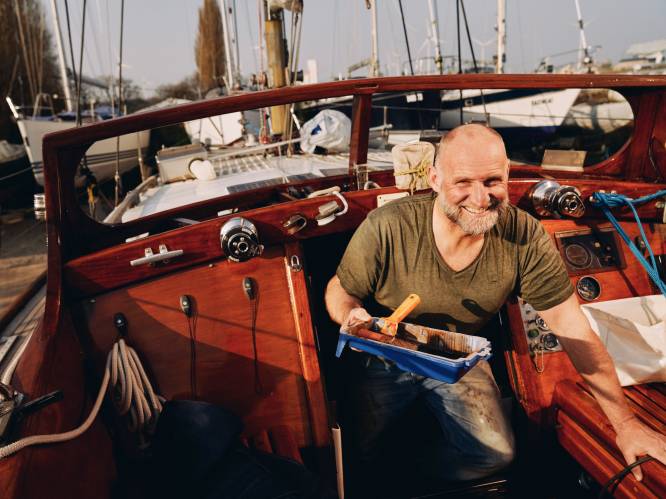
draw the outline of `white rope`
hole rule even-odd
[[[135,350],[125,344],[124,340],[120,339],[108,354],[103,378],[97,398],[89,415],[81,426],[67,432],[49,435],[38,435],[27,437],[4,447],[0,448],[0,459],[7,457],[26,447],[34,445],[56,443],[71,440],[83,434],[91,425],[97,416],[108,387],[115,405],[120,415],[130,414],[129,429],[134,432],[146,432],[154,425],[162,409],[161,398],[156,395],[149,381]]]

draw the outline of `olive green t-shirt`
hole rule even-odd
[[[462,271],[454,271],[445,263],[436,246],[432,226],[432,219],[435,196],[431,193],[399,199],[370,212],[353,236],[336,271],[343,287],[347,292],[363,301],[371,315],[388,316],[411,292],[419,295],[422,303],[404,320],[417,324],[469,334],[474,334],[499,310],[511,293],[516,293],[538,310],[545,310],[561,303],[574,292],[561,258],[552,241],[540,223],[527,213],[513,206],[502,209],[497,223],[485,236],[482,249],[476,259]]]

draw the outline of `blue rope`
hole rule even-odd
[[[634,255],[646,270],[648,274],[661,292],[666,296],[666,285],[659,275],[655,258],[651,247],[646,236],[635,206],[662,197],[666,197],[666,190],[662,190],[637,199],[633,199],[621,194],[613,194],[598,192],[593,193],[593,202],[599,206],[626,244],[627,244]],[[617,220],[611,212],[610,208],[623,206],[626,205],[630,207],[639,228],[641,237],[648,251],[650,262],[648,262],[641,252],[631,240],[619,224]]]

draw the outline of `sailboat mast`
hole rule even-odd
[[[579,35],[580,39],[579,44],[579,48],[578,69],[582,69],[584,66],[588,66],[590,64],[591,60],[588,49],[588,47],[584,30],[584,23],[580,6],[579,0],[575,0],[575,4],[577,13],[577,17],[579,29]]]
[[[241,85],[240,60],[240,53],[239,44],[237,23],[236,0],[232,0],[232,5],[233,32],[233,42],[235,50],[234,70],[235,78],[239,87]]]
[[[498,0],[497,5],[497,50],[496,73],[503,73],[504,71],[506,36],[506,21],[505,17],[506,11],[506,0]]]
[[[51,6],[53,17],[53,24],[56,37],[58,60],[62,86],[64,94],[66,110],[71,113],[73,109],[71,93],[66,68],[64,51],[58,13],[57,9],[56,0],[51,0]]]
[[[431,35],[434,43],[435,49],[435,62],[438,74],[443,74],[443,61],[441,53],[440,40],[439,36],[437,8],[434,0],[428,0],[429,15],[430,19],[431,29]]]
[[[234,74],[231,47],[231,41],[226,0],[219,0],[222,20],[224,43],[226,74],[226,82],[229,92],[235,87]]]
[[[267,58],[270,88],[278,88],[286,85],[286,81],[285,72],[287,57],[285,53],[285,47],[286,43],[283,37],[284,28],[283,23],[284,18],[283,9],[279,7],[271,9],[266,0],[264,0],[265,27],[264,31],[266,43],[266,52]],[[279,105],[270,107],[271,129],[271,135],[280,135],[284,133],[286,120],[285,115],[287,111],[287,106],[283,105]]]
[[[371,33],[372,45],[371,60],[370,73],[369,77],[375,77],[379,76],[379,67],[378,44],[377,14],[376,7],[376,0],[369,0],[369,5],[371,10],[372,24]]]

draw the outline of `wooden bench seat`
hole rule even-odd
[[[593,397],[581,383],[565,380],[557,385],[554,395],[554,402],[556,409],[556,428],[559,442],[581,465],[594,479],[603,484],[626,466],[625,462],[615,443],[616,435],[610,423]],[[660,383],[623,388],[630,406],[640,420],[655,430],[666,434],[666,384]],[[644,477],[640,483],[630,474],[625,478],[617,489],[615,497],[640,498],[659,498],[666,497],[666,466],[654,461],[641,465]]]

